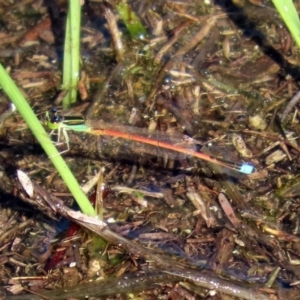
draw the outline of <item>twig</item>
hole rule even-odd
[[[294,95],[294,96],[289,102],[283,112],[281,118],[281,122],[283,122],[289,113],[298,102],[300,99],[300,91],[298,92]]]
[[[59,214],[88,229],[100,236],[109,242],[125,248],[130,253],[137,256],[142,256],[153,263],[161,272],[189,280],[198,285],[209,289],[213,289],[218,292],[224,293],[240,297],[247,300],[269,300],[270,298],[266,295],[256,291],[252,288],[244,287],[220,278],[213,273],[205,271],[194,270],[189,267],[176,266],[171,258],[155,253],[155,252],[125,238],[112,231],[105,222],[96,217],[90,217],[85,215],[80,212],[76,212],[64,205],[63,201],[56,197],[45,192],[47,194],[47,202],[45,199],[45,206],[49,205],[50,200],[49,196],[54,204],[51,208],[55,207],[55,211]]]

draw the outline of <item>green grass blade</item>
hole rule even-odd
[[[55,167],[66,184],[83,212],[88,215],[93,216],[95,215],[95,211],[89,201],[85,195],[82,191],[77,181],[61,156],[58,152],[56,148],[43,127],[32,110],[24,97],[14,82],[10,77],[6,71],[0,63],[0,84],[5,92],[16,107],[24,119],[28,126],[43,148],[47,155],[51,160]]]
[[[300,23],[298,14],[292,0],[273,0],[273,3],[286,25],[290,31],[298,46],[300,49]]]
[[[79,79],[80,65],[80,37],[81,15],[81,9],[80,0],[69,0],[69,9],[67,17],[66,28],[66,32],[64,50],[63,80],[62,89],[69,90],[63,101],[63,107],[68,108],[72,104],[76,102],[77,98],[77,91]]]
[[[118,12],[126,26],[132,38],[137,39],[142,39],[146,37],[147,32],[138,17],[131,9],[129,5],[124,1],[119,3],[116,7],[118,11]]]

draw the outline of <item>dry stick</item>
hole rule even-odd
[[[289,113],[298,102],[300,99],[300,91],[298,92],[294,96],[289,102],[283,112],[281,118],[281,122],[283,122]]]
[[[33,293],[34,295],[27,294],[27,295],[6,296],[4,300],[35,300],[43,298],[49,300],[58,300],[79,298],[94,297],[113,296],[111,295],[140,292],[151,289],[155,289],[162,284],[168,284],[180,281],[178,277],[168,275],[158,271],[154,272],[145,272],[134,274],[132,277],[129,273],[125,278],[116,277],[84,283],[70,287],[64,287],[45,292],[41,294],[26,289],[26,291]]]
[[[256,291],[251,288],[243,287],[226,280],[218,278],[215,274],[205,271],[200,271],[180,266],[176,266],[175,261],[166,256],[160,255],[133,242],[128,240],[114,232],[108,227],[106,223],[100,220],[96,217],[92,217],[85,215],[80,212],[76,212],[65,206],[61,200],[51,195],[51,200],[55,205],[50,207],[57,213],[90,230],[103,238],[109,242],[124,248],[132,254],[142,256],[153,262],[158,267],[161,272],[181,278],[190,280],[195,284],[205,288],[212,289],[218,292],[224,293],[248,300],[271,300],[268,296]],[[47,207],[48,201],[43,204]]]
[[[189,20],[181,24],[173,30],[173,35],[163,46],[156,55],[154,59],[154,62],[158,65],[160,64],[163,57],[166,53],[178,40],[180,36],[181,31],[185,30],[192,22]]]
[[[209,272],[205,271],[199,271],[177,266],[174,265],[174,261],[170,262],[168,258],[159,255],[132,242],[110,230],[105,223],[96,218],[87,216],[79,212],[75,212],[66,207],[62,205],[58,205],[60,213],[66,217],[72,219],[72,221],[88,229],[112,243],[124,248],[131,253],[135,255],[145,256],[150,260],[157,264],[161,272],[171,275],[190,280],[194,283],[203,287],[238,297],[248,300],[270,300],[268,296],[254,290],[250,288],[246,288],[217,277]]]
[[[296,145],[292,143],[287,140],[283,140],[283,139],[278,137],[278,135],[271,134],[263,132],[261,132],[250,130],[246,129],[248,130],[243,130],[239,132],[247,134],[252,134],[260,136],[273,141],[278,141],[282,142],[296,150],[296,151],[300,153],[300,148],[296,146]]]
[[[126,249],[126,250],[135,255],[145,256],[152,261],[157,264],[161,272],[171,275],[190,280],[194,283],[203,287],[238,297],[248,300],[270,300],[268,296],[254,290],[250,288],[246,288],[217,277],[209,272],[205,271],[199,271],[182,267],[175,266],[174,261],[171,261],[167,258],[157,254],[148,249],[146,249],[139,245],[132,242],[110,230],[105,223],[93,217],[88,217],[80,212],[75,212],[70,209],[65,207],[61,213],[66,213],[69,218],[71,217],[73,221],[101,236],[103,238]]]
[[[174,61],[179,60],[179,57],[185,54],[197,45],[201,40],[205,38],[211,29],[219,18],[224,17],[224,14],[214,16],[207,21],[206,25],[201,28],[199,32],[194,35],[190,40],[191,42],[186,46],[179,49],[172,57],[172,58],[163,65],[158,73],[156,82],[155,86],[149,94],[145,102],[151,109],[154,104],[153,100],[158,92],[160,88],[165,76],[168,72],[173,66]],[[160,56],[169,46],[169,41],[171,46],[176,41],[180,34],[177,34],[166,43],[158,54],[160,54],[154,59],[160,62]],[[188,24],[184,23],[182,28],[179,26],[179,33],[183,29],[185,29]]]
[[[25,228],[32,223],[34,223],[34,220],[31,218],[19,224],[19,223],[14,226],[1,235],[0,240],[0,245],[5,241],[7,237],[15,235],[16,233],[21,231]]]
[[[114,14],[113,13],[109,8],[104,5],[103,4],[104,13],[112,39],[118,62],[120,62],[124,60],[124,54],[125,50],[121,37],[121,33],[118,28],[117,23],[117,21]]]
[[[188,43],[177,51],[175,54],[176,57],[184,55],[189,51],[192,49],[202,40],[208,35],[211,29],[215,24],[218,18],[220,18],[220,16],[215,16],[208,20],[207,19],[206,25],[202,27],[200,31],[191,38],[189,43]]]

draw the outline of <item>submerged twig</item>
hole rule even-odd
[[[298,91],[289,102],[285,108],[282,114],[281,118],[281,122],[283,122],[286,118],[289,113],[293,108],[298,103],[300,99],[300,91]]]
[[[108,26],[112,37],[115,53],[116,51],[116,56],[119,62],[124,60],[124,46],[121,38],[121,34],[118,28],[116,19],[112,11],[108,7],[104,6],[103,5],[104,11],[104,15],[108,23]]]
[[[86,283],[68,288],[62,288],[51,291],[44,292],[42,296],[48,299],[58,300],[63,299],[69,299],[74,297],[78,298],[107,296],[117,294],[126,293],[130,293],[139,292],[144,290],[157,288],[158,284],[174,282],[180,280],[176,277],[161,273],[162,272],[147,272],[145,273],[140,273],[133,276],[129,276],[125,278],[111,278],[104,280]],[[33,295],[19,295],[15,296],[7,296],[6,299],[16,300],[37,299],[41,299],[41,296]]]
[[[149,249],[144,248],[144,247],[121,236],[111,230],[106,223],[100,220],[96,217],[90,217],[79,212],[74,211],[66,206],[64,204],[60,199],[52,195],[48,194],[46,202],[45,200],[45,205],[49,205],[49,196],[51,199],[51,203],[54,203],[55,211],[59,214],[88,229],[100,236],[109,242],[124,248],[131,254],[145,257],[148,261],[152,261],[155,266],[162,272],[185,279],[187,279],[200,286],[220,292],[240,297],[249,300],[268,300],[269,297],[248,287],[243,287],[229,281],[219,278],[216,274],[194,270],[189,267],[174,266],[174,260],[166,256],[160,255]],[[61,298],[52,298],[56,300]],[[51,207],[53,209],[52,204]]]

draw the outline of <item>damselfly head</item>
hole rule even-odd
[[[57,114],[58,110],[54,107],[52,108],[51,108],[50,112],[53,114]]]
[[[58,129],[59,126],[63,120],[62,116],[57,115],[57,110],[54,108],[50,109],[52,110],[46,112],[46,124],[49,128],[53,130]]]
[[[62,122],[63,120],[61,116],[53,116],[50,120],[51,123],[57,124]]]

